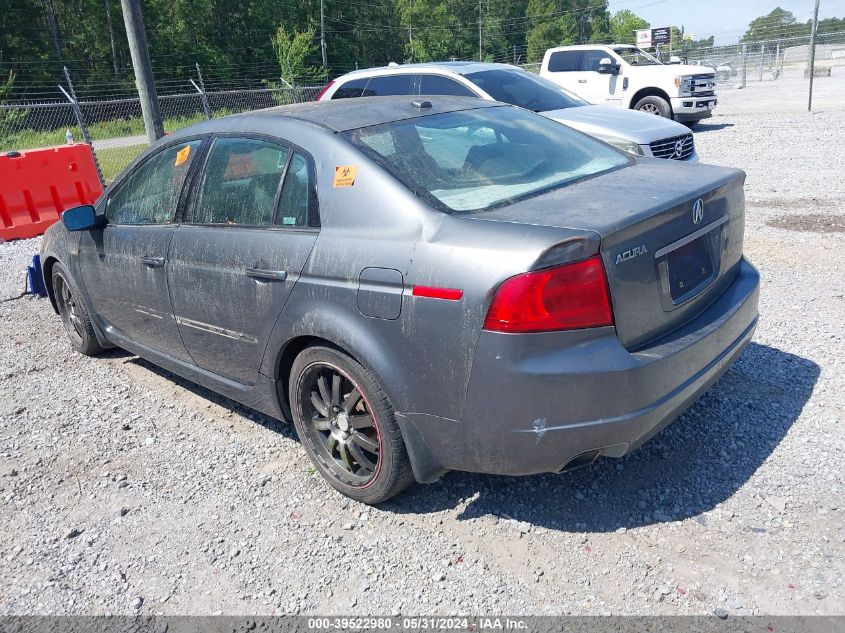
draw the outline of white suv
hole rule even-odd
[[[640,113],[590,104],[549,81],[511,65],[474,62],[433,62],[422,64],[396,65],[351,72],[331,82],[319,97],[321,101],[356,97],[402,95],[445,95],[474,97],[502,102],[528,109],[637,155],[694,162],[698,161],[692,133],[681,124]]]
[[[693,126],[701,120],[710,117],[717,102],[715,90],[715,71],[705,67],[688,65],[664,64],[648,53],[632,45],[583,45],[551,48],[544,55],[540,75],[594,104],[619,106],[665,117]]]

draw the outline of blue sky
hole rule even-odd
[[[649,21],[653,27],[670,26],[683,26],[698,39],[715,35],[717,45],[737,43],[738,39],[745,31],[750,21],[759,16],[768,14],[771,10],[778,6],[793,13],[799,21],[806,21],[812,18],[815,0],[609,0],[609,6],[611,13],[627,8]],[[820,18],[831,17],[845,18],[845,0],[821,0]]]

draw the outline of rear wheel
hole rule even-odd
[[[353,499],[370,504],[379,503],[399,493],[414,481],[406,449],[391,404],[374,376],[348,355],[330,347],[314,346],[306,349],[297,357],[292,367],[289,394],[292,416],[300,439],[314,465],[334,488]]]
[[[75,288],[70,281],[70,277],[60,264],[55,264],[52,271],[52,284],[57,306],[66,332],[73,348],[80,353],[91,356],[98,354],[104,350],[97,340],[89,315]]]
[[[672,118],[672,112],[671,106],[668,101],[658,96],[647,96],[639,100],[634,107],[635,110],[646,113],[667,118]]]

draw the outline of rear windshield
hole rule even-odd
[[[445,212],[474,212],[497,207],[559,187],[576,180],[611,170],[630,163],[625,154],[568,127],[524,110],[508,107],[492,107],[438,114],[348,131],[343,134],[347,140],[379,163],[413,192]]]
[[[467,79],[489,94],[495,100],[538,112],[544,112],[588,105],[585,101],[566,91],[550,81],[522,70],[499,69],[476,72],[464,76]]]

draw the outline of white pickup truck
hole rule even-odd
[[[544,55],[540,75],[594,104],[620,106],[673,119],[692,127],[702,119],[710,117],[717,102],[715,90],[715,73],[705,67],[663,63],[645,51],[630,45],[583,45],[551,48]]]

